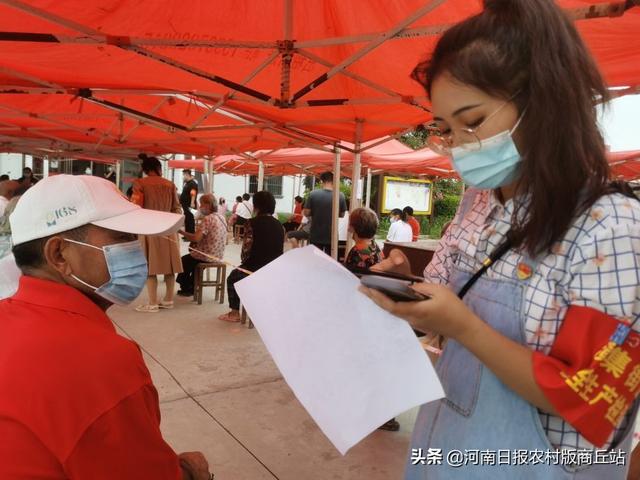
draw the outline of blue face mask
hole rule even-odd
[[[480,149],[472,151],[461,147],[456,147],[451,150],[453,165],[466,184],[482,189],[495,189],[509,184],[517,180],[519,167],[522,159],[512,138],[512,134],[519,125],[520,119],[512,129],[500,133],[492,137],[480,141]]]
[[[110,280],[99,287],[91,285],[72,274],[72,278],[95,291],[95,293],[117,305],[127,305],[137,298],[145,286],[148,274],[147,261],[143,249],[138,241],[108,245],[101,248],[93,245],[68,239],[66,241],[93,248],[103,251],[110,276]]]

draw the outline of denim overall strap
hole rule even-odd
[[[483,479],[578,480],[625,480],[627,467],[608,464],[576,467],[558,465],[548,461],[536,464],[511,461],[493,465],[470,461],[458,467],[447,464],[447,457],[451,451],[468,452],[466,459],[473,459],[474,451],[507,452],[514,457],[518,451],[540,451],[544,454],[555,451],[543,429],[537,409],[506,386],[470,352],[455,341],[449,339],[436,367],[447,397],[422,406],[415,425],[405,475],[405,480],[457,480]],[[464,301],[471,310],[501,334],[526,346],[523,311],[524,289],[529,279],[493,280],[485,275],[478,280],[465,296]],[[441,449],[442,461],[414,462],[411,453],[413,449],[422,449],[422,455]],[[454,268],[450,281],[451,290],[458,291],[472,275]],[[631,421],[620,443],[612,447],[629,453],[635,422]]]

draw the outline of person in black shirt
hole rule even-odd
[[[183,189],[180,196],[180,202],[184,212],[185,218],[185,231],[189,233],[195,233],[195,220],[191,210],[196,208],[196,199],[198,191],[198,184],[193,178],[192,173],[190,169],[183,169],[183,181],[184,179]]]
[[[312,219],[310,235],[310,243],[330,255],[331,251],[332,219],[333,193],[333,173],[329,172],[324,172],[320,177],[322,184],[322,189],[316,189],[310,193],[304,206],[303,215]],[[339,192],[339,217],[343,218],[347,209],[346,200],[344,194]]]
[[[32,168],[28,167],[23,167],[23,176],[16,180],[21,183],[24,188],[27,189],[34,185],[38,182],[38,179],[33,176]]]
[[[254,216],[245,225],[245,234],[242,248],[240,268],[248,271],[255,272],[275,259],[283,253],[284,229],[282,225],[273,215],[276,203],[275,199],[269,191],[259,191],[253,197]],[[227,286],[230,311],[218,318],[223,321],[236,322],[240,320],[239,310],[240,306],[240,299],[235,290],[235,283],[249,275],[235,268],[227,279]]]

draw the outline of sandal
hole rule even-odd
[[[146,313],[158,313],[160,308],[159,305],[155,305],[148,304],[144,305],[140,305],[134,308],[137,312]]]
[[[377,428],[380,430],[393,431],[397,431],[401,428],[400,427],[399,423],[394,418]]]
[[[172,301],[169,302],[165,301],[161,301],[159,305],[158,305],[160,309],[173,309],[174,307],[174,302]]]
[[[218,317],[219,320],[234,323],[240,322],[240,315],[232,315],[231,313],[227,313]]]

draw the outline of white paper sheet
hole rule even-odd
[[[443,397],[444,393],[433,367],[408,323],[384,311],[357,290],[360,281],[344,268],[314,247],[294,249],[235,285],[236,289],[246,309],[283,376],[299,400],[325,434],[343,455],[372,431],[393,417],[413,407]]]
[[[16,264],[13,254],[9,254],[4,257],[0,258],[0,300],[14,295],[18,288],[21,273]]]

